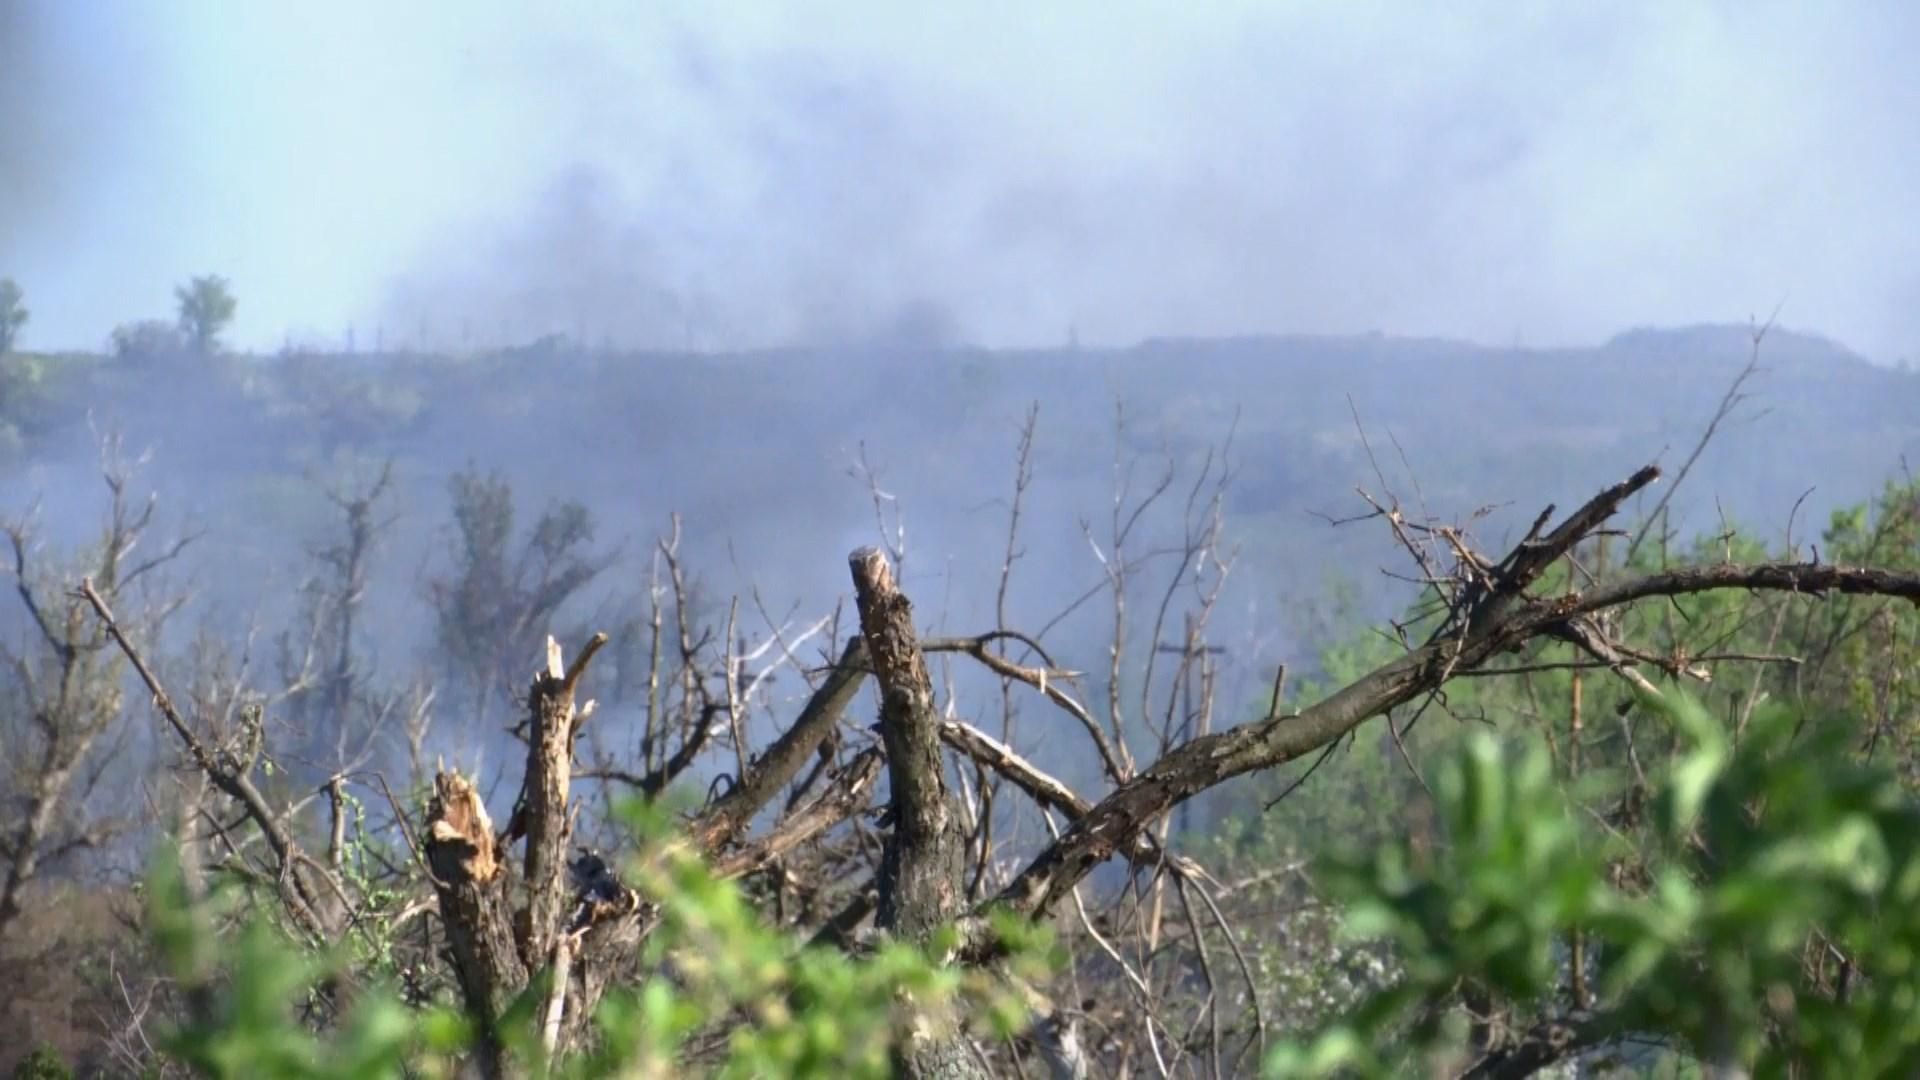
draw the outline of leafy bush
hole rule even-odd
[[[39,1047],[20,1060],[11,1071],[12,1080],[71,1080],[73,1072],[57,1052],[47,1047]]]
[[[1391,1074],[1479,1042],[1490,1060],[1548,1062],[1565,1055],[1651,1045],[1700,1062],[1748,1065],[1756,1075],[1911,1075],[1920,1064],[1920,809],[1891,772],[1854,759],[1841,726],[1807,724],[1785,707],[1761,710],[1739,740],[1696,703],[1673,693],[1643,703],[1670,723],[1684,749],[1653,782],[1645,823],[1595,821],[1556,780],[1548,754],[1538,742],[1506,743],[1479,731],[1437,773],[1436,794],[1446,840],[1423,861],[1404,840],[1327,861],[1323,880],[1348,906],[1348,933],[1391,945],[1404,970],[1402,980],[1310,1036],[1277,1047],[1267,1062],[1270,1075]],[[1579,1009],[1555,1008],[1575,933],[1583,935],[1594,961],[1591,1004]],[[1488,1039],[1452,995],[1463,988],[1532,1022],[1507,1040]]]

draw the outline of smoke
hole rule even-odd
[[[632,348],[729,349],[880,341],[943,346],[966,337],[951,304],[964,277],[976,275],[979,251],[943,208],[970,169],[968,148],[952,141],[953,124],[932,124],[925,108],[896,99],[896,89],[876,79],[845,75],[805,56],[770,62],[751,73],[716,70],[697,44],[686,44],[678,64],[676,141],[658,132],[635,136],[632,153],[610,151],[565,165],[527,202],[495,218],[456,223],[431,238],[415,269],[396,279],[384,311],[388,321],[436,325],[443,345],[456,325],[461,342],[514,342],[556,333]],[[604,134],[635,126],[605,99],[581,100],[577,113],[601,116]],[[952,276],[928,273],[945,264]]]
[[[55,80],[62,45],[47,9],[26,4],[0,3],[0,116],[7,118],[0,126],[0,253],[18,252],[27,230],[62,213],[63,182],[77,172],[86,152],[85,126],[75,124],[77,110],[56,91]],[[0,275],[10,269],[0,265]]]
[[[112,254],[94,227],[103,203],[115,203],[130,158],[139,156],[138,133],[151,127],[154,104],[166,95],[153,84],[154,63],[143,38],[154,18],[151,10],[0,0],[0,275],[19,280],[34,318],[24,333],[35,342],[56,336],[85,298],[59,284],[70,266],[87,275],[99,269],[92,260]],[[98,343],[108,328],[101,325],[84,340]]]
[[[1908,134],[1920,97],[1907,54],[1920,35],[1920,9],[1892,2],[1851,6],[1845,20],[1789,3],[1567,6],[1218,3],[1174,14],[1156,5],[645,5],[574,0],[536,18],[509,5],[171,6],[138,33],[79,4],[7,7],[5,255],[37,303],[35,332],[90,343],[192,272],[226,273],[243,299],[236,342],[275,348],[290,329],[386,326],[389,339],[455,348],[563,334],[634,347],[707,349],[880,340],[998,345],[1127,344],[1150,336],[1382,331],[1536,345],[1601,342],[1623,327],[1735,321],[1773,309],[1884,360],[1905,355],[1920,332],[1919,218],[1920,146]],[[40,224],[38,243],[20,239],[23,218]],[[88,155],[115,145],[112,168]]]
[[[812,20],[703,11],[636,27],[587,12],[518,51],[559,155],[538,195],[457,225],[459,236],[493,237],[486,252],[450,271],[445,242],[427,248],[388,306],[507,307],[529,322],[591,321],[637,345],[730,347],[872,338],[937,311],[935,339],[1010,345],[1270,331],[1429,333],[1532,345],[1602,340],[1624,325],[1742,320],[1786,298],[1788,317],[1880,354],[1896,354],[1917,334],[1916,277],[1900,260],[1920,239],[1906,204],[1920,149],[1901,133],[1920,96],[1893,41],[1912,41],[1920,20],[1892,6],[1843,22],[1776,5],[1538,13],[1474,5],[1429,11],[1347,4],[1219,7],[1174,21],[1138,9],[894,14],[832,6]]]

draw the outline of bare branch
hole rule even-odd
[[[857,756],[833,776],[822,793],[784,818],[770,833],[713,862],[714,873],[721,878],[736,877],[765,868],[865,807],[879,774],[882,756],[877,749],[870,749]]]
[[[751,823],[752,817],[794,779],[807,759],[826,742],[859,689],[868,669],[865,638],[855,637],[848,641],[840,658],[794,722],[756,762],[728,793],[701,812],[689,826],[689,834],[697,845],[708,852],[718,852]]]
[[[1630,494],[1658,477],[1652,465],[1597,495],[1542,540],[1523,540],[1500,564],[1502,571],[1490,593],[1467,597],[1454,614],[1455,634],[1436,634],[1427,643],[1383,665],[1298,714],[1251,723],[1182,744],[1111,793],[1032,862],[999,896],[997,901],[1036,915],[1047,911],[1096,865],[1121,850],[1143,829],[1177,803],[1234,776],[1282,764],[1329,745],[1366,720],[1441,687],[1459,671],[1470,670],[1534,637],[1565,631],[1568,619],[1650,596],[1671,596],[1730,587],[1808,593],[1832,591],[1900,597],[1920,602],[1920,573],[1798,564],[1700,567],[1622,579],[1561,597],[1528,597],[1524,591],[1547,567],[1605,521]]]

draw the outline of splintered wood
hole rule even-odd
[[[499,873],[500,867],[495,851],[492,824],[483,801],[471,783],[459,774],[442,772],[435,777],[435,795],[429,810],[430,845],[452,853],[454,863],[467,880],[476,883],[490,882]]]

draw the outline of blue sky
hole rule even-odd
[[[1920,80],[1912,75],[1920,15],[1905,4],[932,4],[112,3],[0,0],[0,111],[25,120],[0,134],[0,269],[28,292],[30,347],[97,346],[117,322],[168,313],[172,284],[200,271],[226,274],[241,301],[234,343],[251,348],[357,339],[480,345],[562,331],[625,344],[730,347],[852,339],[914,327],[984,344],[1125,343],[1158,334],[1385,331],[1536,344],[1594,342],[1630,325],[1741,320],[1784,301],[1783,322],[1829,334],[1884,361],[1920,354]]]

